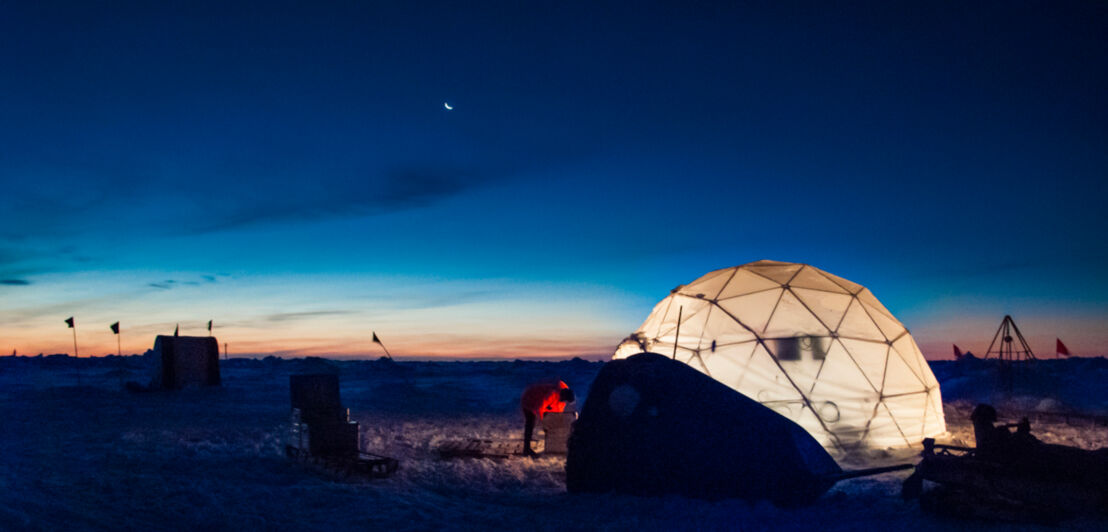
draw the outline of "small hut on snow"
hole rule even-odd
[[[218,343],[215,337],[166,336],[160,335],[156,337],[153,352],[154,372],[150,388],[179,389],[189,386],[217,386],[221,384]]]

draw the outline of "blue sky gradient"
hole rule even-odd
[[[26,353],[71,351],[71,338],[61,321],[72,314],[89,327],[89,352],[115,351],[107,324],[123,320],[125,351],[140,351],[179,321],[195,329],[214,317],[218,335],[240,353],[378,355],[364,340],[372,329],[394,341],[389,350],[413,356],[561,356],[604,353],[635,328],[669,289],[711,270],[761,259],[806,262],[867,286],[909,327],[929,357],[948,356],[950,342],[981,351],[1006,312],[1015,316],[1037,349],[1049,350],[1058,335],[1078,354],[1105,355],[1108,298],[1105,200],[1108,163],[1108,6],[1094,2],[825,5],[821,3],[666,4],[357,2],[186,3],[0,2],[0,182],[0,348]]]

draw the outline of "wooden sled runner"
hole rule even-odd
[[[360,451],[355,454],[322,456],[318,455],[313,455],[306,449],[299,448],[293,445],[286,445],[286,456],[297,461],[326,471],[342,477],[383,478],[389,477],[398,469],[399,463],[396,459]]]
[[[523,440],[515,440],[468,439],[470,440],[461,440],[449,441],[440,446],[437,451],[440,457],[444,459],[473,458],[483,458],[504,459],[523,456]],[[537,452],[542,453],[543,445],[541,441],[532,443],[532,448]]]
[[[314,435],[307,424],[300,420],[300,412],[294,409],[289,439],[285,447],[286,456],[297,461],[342,477],[383,478],[390,476],[398,469],[399,463],[396,459],[360,450],[357,432],[357,423],[350,422],[338,426],[344,430],[336,430],[334,425],[322,425],[328,429],[322,431],[318,425]],[[336,439],[341,444],[335,445]]]
[[[447,441],[437,449],[441,459],[469,458],[485,458],[504,459],[514,457],[523,457],[523,439],[499,440],[475,438],[475,439]],[[576,411],[549,412],[542,418],[541,426],[544,436],[532,441],[532,450],[539,454],[548,455],[565,455],[567,451],[567,443],[572,427],[572,423],[577,417]]]

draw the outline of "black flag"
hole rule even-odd
[[[213,321],[211,320],[209,320],[207,327],[209,334],[212,330]]]
[[[110,327],[113,333],[118,335],[119,333],[119,327],[120,323],[118,321],[110,325]]]
[[[387,358],[391,360],[392,359],[391,355],[376,334],[375,330],[372,335],[372,341],[380,345],[384,351]]]
[[[176,325],[174,335],[175,337],[179,336],[179,324]]]
[[[68,328],[75,328],[74,317],[70,317],[65,320],[66,325],[67,323]]]

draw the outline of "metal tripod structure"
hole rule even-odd
[[[1023,364],[1017,364],[1017,362],[1027,362],[1036,360],[1032,351],[1010,315],[1006,315],[997,331],[984,356],[985,360],[995,353],[1000,363],[997,369],[998,385],[1000,390],[1010,394],[1016,389],[1017,373],[1022,373]]]
[[[991,354],[995,353],[997,358],[1004,364],[1028,360],[1032,361],[1037,359],[1010,315],[1006,315],[997,331],[984,356],[986,360]],[[996,345],[999,338],[1000,344]],[[1015,344],[1018,339],[1018,345]]]

